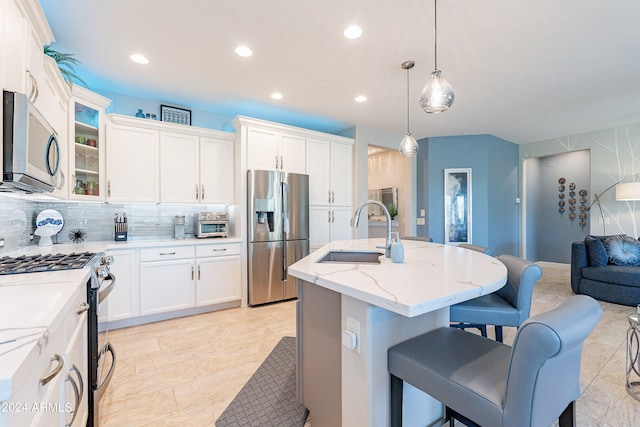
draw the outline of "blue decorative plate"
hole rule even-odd
[[[37,228],[43,228],[47,230],[51,235],[58,233],[62,229],[64,222],[62,215],[58,211],[51,209],[45,209],[39,213],[36,219],[36,224]]]

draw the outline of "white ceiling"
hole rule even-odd
[[[429,0],[108,0],[40,0],[57,40],[54,49],[75,54],[82,63],[77,69],[92,89],[123,93],[232,116],[240,114],[336,133],[355,125],[403,135],[406,131],[406,72],[399,67],[404,60],[416,61],[410,76],[410,128],[417,139],[436,135],[491,134],[519,144],[640,121],[640,0],[441,0],[438,4],[438,66],[457,94],[451,110],[435,115],[424,114],[418,105],[418,96],[433,66],[433,2]],[[350,24],[360,25],[365,32],[359,40],[347,40],[342,33]],[[238,44],[248,44],[255,53],[251,58],[239,58],[233,51]],[[144,53],[152,62],[146,66],[135,64],[128,57],[133,52]],[[270,93],[277,90],[285,95],[281,101],[270,100]],[[369,100],[359,105],[353,101],[356,95],[365,94]]]

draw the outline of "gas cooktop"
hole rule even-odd
[[[33,255],[29,256],[25,255],[17,257],[0,257],[0,275],[41,272],[48,271],[55,271],[77,269],[83,268],[96,254],[91,252],[81,252],[83,253]]]

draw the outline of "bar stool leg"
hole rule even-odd
[[[403,380],[393,375],[390,375],[390,388],[391,400],[390,417],[391,415],[390,423],[391,427],[402,427],[402,418],[403,384]]]

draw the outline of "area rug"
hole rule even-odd
[[[308,413],[308,409],[296,401],[296,339],[292,337],[283,337],[221,415],[215,423],[216,427],[265,427],[269,426],[288,427],[300,427],[304,426]]]

